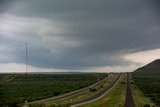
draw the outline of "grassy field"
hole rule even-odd
[[[151,107],[155,106],[154,105],[149,98],[145,97],[144,95],[135,84],[133,84],[131,85],[132,89],[132,93],[136,107],[144,107],[148,105],[152,106]]]
[[[160,73],[133,73],[133,78],[134,82],[141,91],[143,92],[144,96],[145,96],[150,99],[158,106],[160,106],[160,83],[159,85],[160,81]],[[144,102],[148,103],[150,102],[146,99],[142,99],[144,98],[141,99],[145,101]]]
[[[85,104],[78,106],[79,107],[124,107],[125,96],[126,86],[126,76],[124,75],[122,75],[120,79],[114,88],[108,93],[103,97],[93,102]]]
[[[84,98],[86,98],[98,93],[99,92],[103,90],[107,87],[108,87],[108,86],[115,78],[115,76],[111,76],[111,77],[104,85],[103,83],[103,87],[99,88],[95,91],[92,91],[88,90],[80,94],[76,95],[63,99],[57,100],[58,101],[48,102],[50,103],[46,105],[63,105],[68,103],[71,102],[83,99]]]
[[[26,101],[32,101],[46,98],[55,96],[73,91],[78,89],[83,88],[92,84],[98,81],[107,77],[108,75],[105,73],[84,73],[80,74],[30,74],[26,75],[22,74],[13,74],[15,75],[7,74],[0,74],[0,81],[1,79],[0,86],[0,105],[11,105],[23,103]]]

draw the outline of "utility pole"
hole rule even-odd
[[[28,61],[28,43],[26,43],[26,75],[27,73],[28,67],[27,69]]]

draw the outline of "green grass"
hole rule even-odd
[[[61,105],[59,104],[65,104],[70,102],[79,100],[85,98],[89,97],[103,90],[107,87],[108,87],[109,84],[113,81],[115,77],[111,77],[108,82],[107,81],[104,85],[103,83],[103,87],[100,88],[96,91],[92,92],[89,90],[86,91],[80,94],[65,98],[66,99],[63,99],[55,101],[51,101],[48,105],[59,105],[57,104]]]
[[[133,73],[133,78],[134,82],[139,89],[141,90],[145,97],[146,97],[152,100],[152,102],[156,103],[155,104],[160,106],[160,83],[159,85],[160,81],[160,73]]]
[[[131,85],[132,89],[132,93],[136,107],[144,107],[146,105],[154,106],[154,105],[149,98],[145,97],[144,95],[135,84],[133,84]]]
[[[1,74],[0,76],[0,80],[4,82],[0,82],[0,105],[11,105],[24,103],[27,99],[27,101],[32,101],[46,98],[55,96],[73,91],[81,88],[86,87],[98,81],[107,77],[107,74],[105,73],[84,73],[80,74],[30,74],[26,75],[20,74],[16,74],[12,75],[8,74]],[[10,81],[5,83],[5,81],[6,81],[14,76],[16,76],[17,77]],[[7,77],[8,79],[5,78]]]
[[[84,104],[77,107],[107,107],[105,106],[110,107],[124,107],[125,96],[126,84],[125,85],[126,80],[126,76],[124,75],[122,75],[120,79],[113,89],[103,97],[97,100],[90,103]]]

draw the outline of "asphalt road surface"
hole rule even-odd
[[[110,88],[111,90],[113,86],[114,88],[114,86],[119,79],[121,74],[118,74],[115,80],[106,88],[100,92],[92,96],[78,101],[72,102],[67,105],[72,106],[76,106],[80,105],[84,103],[90,102],[98,99],[99,98],[100,98],[104,95],[110,91]]]
[[[130,80],[130,74],[128,72],[127,77],[127,82],[126,95],[125,103],[125,107],[135,107],[135,105],[132,94],[131,89],[130,83],[131,85]]]

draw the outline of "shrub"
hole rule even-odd
[[[142,107],[150,107],[150,105],[148,104],[146,104]]]
[[[95,88],[90,87],[92,88],[88,89],[92,92],[94,92],[98,90]]]

